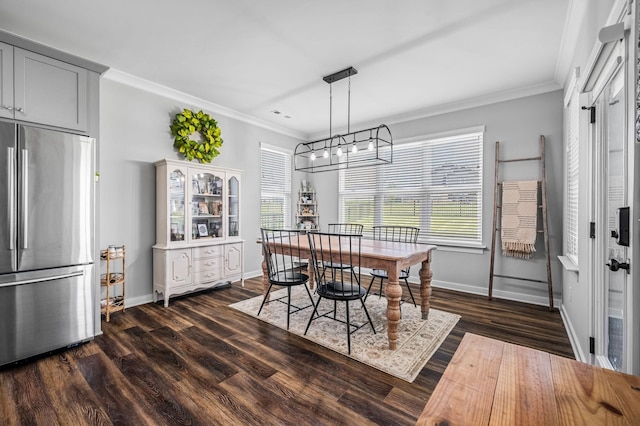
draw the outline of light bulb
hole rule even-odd
[[[316,157],[315,152],[312,152],[310,158],[311,161],[315,161]]]
[[[368,150],[371,151],[374,149],[373,141],[370,139],[368,146]]]
[[[339,146],[336,152],[336,155],[339,156],[341,156],[343,153],[341,146],[340,148]]]
[[[329,154],[326,148],[325,149],[323,153],[323,157],[325,158],[328,158],[329,156]]]
[[[354,143],[352,146],[352,153],[354,153],[354,154],[358,152],[358,148],[356,144]]]

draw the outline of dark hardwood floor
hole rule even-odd
[[[402,381],[229,308],[228,304],[260,294],[262,289],[260,279],[250,279],[244,289],[236,282],[231,288],[209,291],[172,299],[168,309],[157,303],[134,307],[113,315],[110,323],[103,322],[103,334],[87,344],[25,364],[0,370],[0,425],[90,425],[129,424],[133,425],[220,424],[333,424],[378,424],[391,425],[414,424],[465,333],[470,332],[542,350],[566,357],[574,357],[558,311],[551,312],[545,307],[498,300],[489,302],[486,297],[434,289],[431,307],[460,314],[462,318],[413,383]]]

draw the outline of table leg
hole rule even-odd
[[[402,288],[399,284],[399,272],[395,266],[387,269],[388,281],[385,291],[387,300],[388,340],[390,350],[396,350],[398,338],[398,325],[400,318],[400,303],[402,295]]]
[[[431,259],[431,252],[427,259],[422,262],[422,266],[419,272],[420,280],[421,305],[422,319],[427,320],[428,319],[430,304],[430,298],[432,293],[431,282],[433,274],[430,267]]]
[[[263,260],[262,265],[261,263],[263,274],[262,282],[263,284],[263,294],[266,294],[269,288],[268,273],[268,271],[266,261]],[[265,303],[269,303],[270,295],[267,295],[267,297]]]
[[[308,270],[309,282],[309,286],[310,290],[314,290],[315,277],[315,273],[313,264],[312,259],[308,259]]]

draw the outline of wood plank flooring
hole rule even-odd
[[[113,315],[110,323],[103,322],[103,334],[87,344],[25,364],[0,370],[0,424],[5,425],[186,425],[357,424],[414,425],[418,417],[465,333],[469,332],[573,358],[573,353],[558,311],[550,312],[546,307],[499,300],[488,301],[485,297],[437,289],[433,291],[431,307],[460,314],[462,318],[413,383],[402,381],[229,308],[228,304],[262,294],[261,280],[257,278],[246,281],[245,289],[235,282],[231,288],[208,291],[172,299],[168,309],[157,303],[139,306]]]

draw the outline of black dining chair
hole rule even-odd
[[[363,225],[359,224],[351,223],[332,223],[327,225],[327,232],[337,234],[358,235],[362,235],[363,231]]]
[[[375,335],[376,332],[363,300],[367,291],[359,285],[359,277],[352,281],[356,269],[360,275],[361,243],[362,236],[358,234],[337,234],[317,232],[308,234],[310,248],[316,281],[316,292],[318,299],[304,333],[306,335],[313,321],[323,317],[330,318],[333,313],[333,319],[346,324],[348,352],[350,355],[351,341],[351,334],[369,323]],[[368,321],[361,324],[351,323],[349,301],[359,300]],[[350,271],[341,268],[336,274],[329,277],[320,265],[330,262],[353,266]],[[320,314],[318,309],[323,299],[334,300],[333,310]],[[336,316],[337,302],[345,302],[346,320]]]
[[[419,232],[419,228],[406,226],[373,226],[373,239],[376,240],[396,242],[403,242],[416,243]],[[385,270],[377,269],[373,269],[371,273],[372,279],[367,290],[367,297],[375,280],[379,278],[380,280],[380,291],[377,293],[381,298],[382,294],[383,281],[388,278],[387,272]],[[408,279],[410,275],[410,267],[401,271],[399,278],[405,281],[410,297],[415,307],[416,303],[409,284]]]
[[[307,285],[309,278],[300,263],[301,254],[300,245],[301,240],[305,243],[306,236],[299,231],[261,228],[261,233],[263,253],[267,268],[267,274],[269,285],[257,315],[259,316],[269,296],[273,286],[282,286],[287,288],[287,295],[273,300],[284,303],[283,299],[287,297],[287,330],[289,329],[290,315],[314,305],[314,301]],[[291,291],[293,286],[303,286],[308,294],[311,304],[303,306],[296,306],[291,304]]]
[[[363,231],[363,225],[352,223],[332,223],[327,225],[327,232],[332,234],[353,235],[362,235]],[[360,284],[359,275],[356,275],[351,266],[352,265],[329,261],[323,263],[324,270],[331,269],[333,278],[335,277],[336,271],[339,270],[350,269],[358,284]]]

